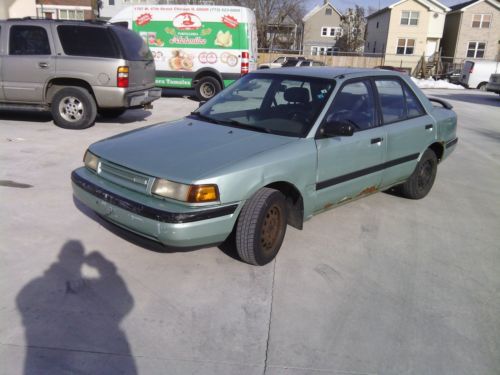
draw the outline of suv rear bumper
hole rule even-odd
[[[113,87],[101,87],[93,87],[94,93],[96,98],[97,104],[99,108],[123,108],[140,107],[150,103],[160,98],[161,96],[161,88],[151,87],[151,88],[135,91],[127,91],[129,89]]]

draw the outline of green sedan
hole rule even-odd
[[[84,166],[72,172],[73,189],[75,197],[107,220],[130,231],[171,247],[191,247],[219,244],[230,239],[242,260],[255,265],[263,265],[271,261],[280,250],[288,224],[301,230],[304,221],[325,210],[393,186],[406,198],[421,199],[429,193],[436,177],[437,167],[455,148],[457,119],[449,104],[439,99],[428,99],[407,76],[392,71],[312,67],[263,70],[246,75],[186,117],[176,121],[155,125],[119,135],[92,144],[84,156]]]

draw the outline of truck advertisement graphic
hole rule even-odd
[[[206,75],[215,78],[221,86],[212,88],[217,91],[231,83],[242,74],[242,64],[246,55],[252,70],[257,58],[257,47],[255,17],[252,11],[246,8],[238,7],[172,5],[166,6],[158,5],[156,6],[136,6],[126,9],[115,16],[110,22],[115,23],[127,19],[129,27],[140,35],[150,48],[154,57],[157,72],[156,85],[161,87],[194,88]]]

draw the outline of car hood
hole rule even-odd
[[[190,182],[201,178],[220,168],[245,159],[262,152],[294,141],[296,138],[256,132],[239,128],[231,127],[186,118],[173,122],[160,124],[125,133],[97,142],[90,146],[90,151],[104,159],[124,167],[152,176],[160,177],[180,182]]]

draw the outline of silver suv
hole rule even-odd
[[[0,109],[16,110],[25,108],[47,110],[51,111],[55,124],[64,128],[81,129],[93,126],[97,113],[105,117],[115,117],[121,115],[127,108],[151,107],[151,102],[161,97],[161,89],[154,87],[155,75],[155,65],[151,52],[141,37],[135,33],[122,27],[101,23],[89,22],[23,19],[19,20],[13,19],[0,22]]]

